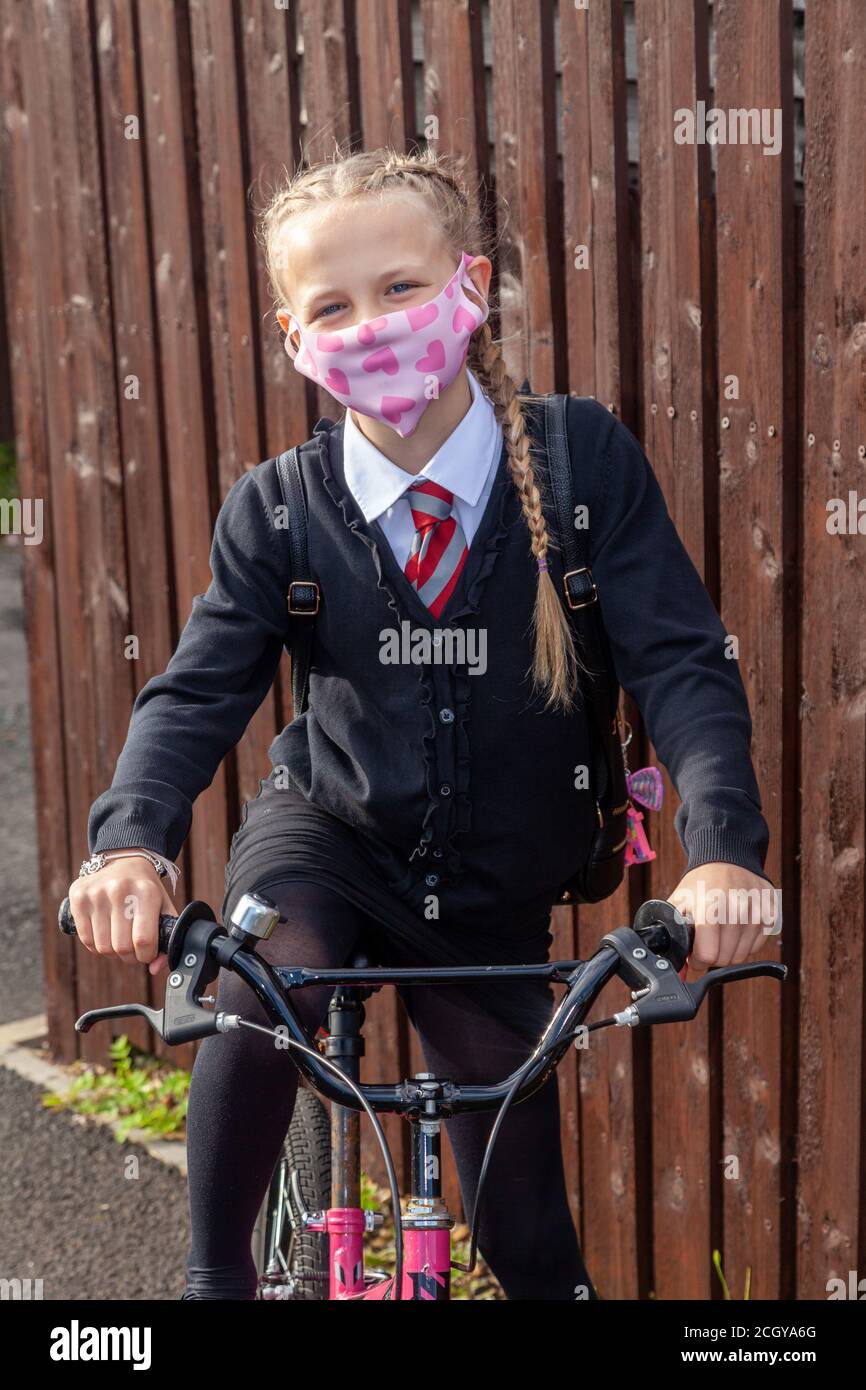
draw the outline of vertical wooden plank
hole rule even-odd
[[[0,221],[0,442],[5,444],[13,441],[14,425],[12,402],[12,390],[10,365],[11,351],[9,342],[7,309],[5,291],[5,280],[2,228],[2,221]]]
[[[705,553],[714,518],[713,494],[704,485],[711,428],[705,394],[709,373],[710,342],[700,216],[706,197],[709,169],[708,146],[674,143],[675,112],[708,97],[707,10],[703,0],[685,6],[666,0],[647,0],[636,9],[639,78],[643,358],[645,446],[680,534],[697,567],[708,579]],[[710,1021],[706,1007],[695,1022],[661,1028],[652,1037],[655,1268],[653,1283],[656,1297],[708,1298],[712,1287],[710,1199],[711,1186]],[[656,820],[656,858],[651,867],[652,894],[666,899],[681,877],[686,861],[672,822],[677,799],[666,777],[665,810]]]
[[[561,304],[561,226],[557,207],[552,25],[554,12],[547,0],[501,0],[492,10],[493,88],[497,191],[505,200],[510,210],[507,226],[500,228],[499,275],[503,351],[510,376],[519,383],[526,377],[538,393],[556,389],[554,304]]]
[[[240,55],[236,48],[233,5],[227,0],[210,3],[194,0],[190,6],[207,285],[207,304],[217,431],[220,497],[224,496],[242,473],[254,467],[263,457],[258,414],[255,307],[252,295],[253,282],[251,213],[247,207],[243,144],[243,112],[240,85]],[[252,718],[233,756],[236,762],[238,803],[257,795],[261,778],[269,772],[268,749],[278,731],[275,693],[272,689]],[[239,806],[231,809],[238,824]]]
[[[574,394],[595,396],[617,412],[630,416],[634,403],[628,245],[627,158],[625,123],[624,27],[621,0],[607,0],[584,11],[565,6],[560,9],[562,70],[564,250],[563,273],[566,287],[569,386]],[[577,1052],[580,1093],[580,1160],[582,1189],[587,1195],[582,1216],[583,1248],[590,1274],[604,1297],[638,1297],[638,1231],[633,1044],[643,1042],[615,1029],[589,1034],[587,1049]],[[603,904],[578,910],[578,954],[590,957],[603,933],[631,920],[639,880],[629,873],[621,889]],[[623,987],[614,981],[596,1006],[599,1017],[619,1007]],[[588,250],[587,268],[577,268],[583,263],[581,246]]]
[[[38,170],[37,193],[46,206],[36,258],[40,276],[41,331],[53,539],[57,581],[59,656],[65,736],[65,769],[73,868],[86,853],[88,810],[95,796],[110,783],[116,753],[122,744],[132,685],[131,665],[119,659],[129,620],[119,447],[97,132],[92,96],[94,80],[88,7],[82,1],[60,8],[44,3],[18,9],[26,107]],[[78,1009],[132,996],[129,972],[121,965],[77,951]],[[106,1039],[87,1034],[82,1040],[82,1056],[103,1057]]]
[[[240,80],[244,94],[243,109],[249,165],[250,202],[256,219],[300,162],[301,140],[296,11],[264,6],[246,10],[241,21]],[[274,306],[261,244],[256,240],[253,257],[253,330],[257,344],[263,457],[273,457],[290,445],[307,439],[311,431],[307,403],[307,382],[294,368],[284,349],[284,337],[275,319]],[[281,726],[292,720],[291,679],[289,655],[284,654],[275,685],[277,720]]]
[[[27,630],[28,671],[40,877],[39,900],[42,923],[43,969],[49,1045],[54,1056],[68,1062],[77,1055],[80,1036],[75,1033],[77,948],[56,929],[57,910],[77,866],[74,861],[80,841],[70,846],[69,806],[64,771],[63,695],[59,655],[58,602],[55,549],[41,327],[42,261],[34,252],[49,234],[44,227],[47,210],[41,187],[45,167],[39,157],[30,112],[32,93],[27,83],[22,48],[26,37],[19,0],[3,0],[0,10],[0,106],[0,176],[4,279],[15,424],[15,448],[21,498],[41,502],[43,526],[42,543],[23,546],[22,578]]]
[[[96,30],[95,55],[103,176],[118,399],[118,415],[125,514],[127,518],[130,617],[128,631],[138,639],[138,657],[131,666],[136,689],[164,670],[175,644],[173,584],[165,531],[166,500],[161,460],[159,380],[151,295],[146,183],[140,94],[135,64],[136,40],[133,7],[129,0],[99,0],[93,13]],[[162,986],[143,966],[132,975],[126,967],[125,988],[133,996],[160,1007]],[[170,1052],[142,1019],[118,1025],[136,1044],[165,1055]],[[121,649],[113,657],[115,664],[127,661]]]
[[[411,0],[356,0],[356,19],[360,116],[365,149],[373,149],[386,145],[398,150],[407,150],[414,139],[416,129],[415,98],[411,38]]]
[[[206,403],[210,391],[207,333],[202,321],[206,311],[199,210],[196,199],[196,149],[187,14],[165,0],[157,0],[138,11],[153,268],[163,414],[163,429],[179,630],[187,623],[194,595],[205,592],[210,580],[209,557],[218,492],[216,475],[208,465],[216,451]],[[178,887],[185,897],[221,902],[228,845],[225,766],[196,802],[194,824],[187,843],[185,880]]]
[[[344,154],[360,146],[360,124],[357,81],[357,58],[354,42],[354,12],[349,0],[298,0],[298,31],[303,57],[300,67],[305,128],[303,150],[305,163],[310,164],[332,156],[337,146]],[[336,399],[320,386],[311,383],[308,398],[315,403],[315,417],[340,418]]]
[[[577,395],[592,395],[627,420],[632,420],[635,406],[634,395],[631,284],[629,265],[628,166],[626,124],[625,38],[622,0],[606,0],[587,9],[562,6],[560,36],[562,72],[564,249],[564,277],[567,311],[568,385]]]
[[[134,667],[137,687],[165,669],[175,641],[171,567],[165,541],[165,495],[161,463],[159,379],[151,296],[146,177],[140,94],[135,67],[136,36],[132,0],[98,0],[95,11],[98,90],[111,284],[125,506],[134,523],[128,528],[131,628],[139,639],[139,658]]]
[[[740,666],[752,712],[756,771],[771,839],[766,873],[781,887],[782,845],[792,845],[797,831],[788,816],[794,805],[793,763],[783,764],[786,726],[792,749],[797,733],[785,716],[784,677],[796,672],[796,648],[786,655],[785,636],[796,642],[796,624],[786,625],[785,585],[796,562],[796,454],[793,387],[796,379],[785,351],[793,336],[793,114],[791,10],[789,0],[770,0],[757,8],[732,0],[715,0],[716,79],[714,101],[718,108],[777,112],[782,151],[773,157],[757,143],[725,143],[717,148],[718,396],[722,418],[720,458],[721,611],[727,632],[739,638]],[[782,1295],[780,1249],[782,1203],[781,1068],[781,997],[765,980],[755,980],[728,991],[724,998],[724,1117],[721,1152],[714,1156],[726,1179],[722,1184],[724,1215],[723,1266],[732,1289],[743,1290],[747,1266],[751,1268],[751,1298],[777,1299]],[[779,937],[767,936],[762,957],[779,957]],[[725,386],[735,376],[739,395],[731,400]]]
[[[583,1192],[581,1182],[581,1099],[579,1091],[577,1052],[573,1051],[566,1055],[557,1069],[561,1118],[563,1161],[571,1213],[577,1230],[580,1234],[583,1204]],[[577,936],[577,924],[575,910],[571,905],[557,905],[552,909],[550,925],[553,940],[550,950],[550,959],[578,959]],[[554,986],[554,998],[557,1006],[562,997],[562,987]]]
[[[265,5],[244,15],[242,24],[241,75],[245,97],[243,108],[249,164],[248,179],[254,211],[259,214],[297,166],[301,156],[301,130],[299,118],[299,85],[295,10],[283,11]],[[264,457],[274,456],[291,444],[305,440],[310,432],[304,379],[294,368],[283,346],[283,336],[273,314],[273,303],[265,269],[263,247],[255,245],[253,288],[254,328],[260,359]],[[262,82],[264,72],[270,80]]]
[[[837,0],[832,4],[806,6],[805,305],[804,355],[805,399],[802,758],[802,907],[799,1113],[798,1291],[801,1298],[825,1298],[831,1276],[848,1283],[849,1271],[862,1270],[863,1170],[861,1107],[863,1080],[863,905],[866,666],[863,520],[832,530],[831,514],[863,501],[866,448],[866,216],[861,186],[866,150],[862,105],[866,79],[866,10],[855,0]]]
[[[424,58],[424,108],[420,115],[428,146],[434,150],[466,157],[465,178],[473,186],[488,173],[488,147],[487,110],[480,7],[461,0],[454,4],[442,5],[435,0],[421,0]]]
[[[205,257],[208,327],[209,325],[219,458],[219,488],[224,495],[241,474],[260,461],[245,192],[246,183],[242,148],[243,130],[231,0],[190,0],[190,11],[197,136]]]
[[[593,1281],[604,1298],[638,1298],[643,1290],[640,1277],[644,1252],[640,1239],[643,1223],[638,1203],[638,1169],[641,1162],[641,1101],[647,1102],[636,1083],[635,1051],[643,1046],[646,1040],[612,1027],[589,1035],[587,1048],[579,1052],[581,1186],[584,1196],[581,1227],[584,1255]],[[579,908],[578,955],[586,959],[595,952],[604,933],[631,922],[640,897],[639,880],[627,875],[624,884],[606,903]],[[602,1018],[623,1006],[623,985],[615,980],[602,992],[591,1016]]]
[[[299,0],[298,19],[303,55],[302,73],[304,106],[306,115],[305,159],[311,163],[331,153],[335,144],[355,148],[360,142],[360,131],[353,8],[349,0]]]

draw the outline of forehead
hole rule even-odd
[[[438,225],[426,201],[410,190],[329,201],[288,217],[275,233],[272,252],[278,284],[288,303],[297,302],[316,287],[336,287],[380,274],[385,254],[390,265],[405,261],[419,267],[453,259]]]

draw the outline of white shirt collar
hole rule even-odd
[[[417,476],[400,468],[378,450],[360,430],[347,409],[343,423],[343,464],[346,481],[368,523],[395,504],[409,486],[421,476],[433,479],[470,505],[477,504],[494,459],[501,457],[502,432],[492,403],[482,390],[473,373],[466,368],[473,399],[469,410]]]

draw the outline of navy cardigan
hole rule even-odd
[[[302,455],[308,497],[310,562],[322,591],[310,680],[309,709],[283,729],[269,748],[270,762],[303,797],[335,814],[388,856],[390,887],[420,908],[433,860],[439,889],[454,908],[492,918],[501,907],[551,898],[582,860],[595,813],[589,792],[578,788],[575,767],[590,762],[586,716],[548,711],[526,677],[532,658],[531,624],[537,572],[504,446],[492,492],[458,585],[441,619],[435,621],[405,579],[377,522],[366,523],[342,473],[342,426],[322,419]],[[718,859],[762,874],[769,839],[750,755],[751,721],[737,662],[727,654],[725,629],[672,523],[651,465],[629,429],[589,398],[569,399],[569,437],[576,496],[589,506],[591,563],[619,683],[634,699],[681,800],[674,820],[690,868]],[[138,694],[111,785],[90,808],[89,851],[141,845],[176,859],[190,829],[193,805],[266,696],[292,632],[286,606],[290,554],[275,463],[271,458],[245,473],[231,488],[217,516],[211,555],[212,583],[194,604],[172,659]],[[398,633],[475,628],[485,641],[485,670],[464,661],[390,662],[382,655]],[[557,552],[551,552],[554,581],[560,585]]]

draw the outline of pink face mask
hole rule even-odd
[[[464,251],[458,269],[438,295],[430,301],[331,333],[304,329],[292,314],[284,347],[299,372],[322,385],[350,409],[385,423],[403,437],[413,434],[426,407],[454,381],[468,356],[470,336],[489,316],[487,303],[482,309],[464,294],[464,285],[477,294],[466,269],[473,257]],[[302,346],[297,351],[288,336],[297,328]]]

